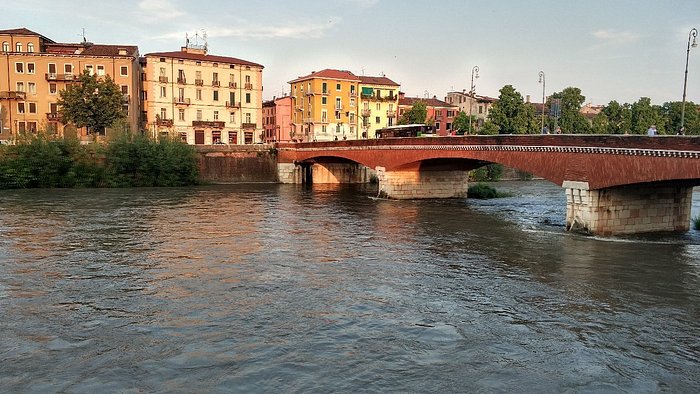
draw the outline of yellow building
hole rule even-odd
[[[121,89],[124,96],[124,108],[128,115],[127,120],[132,130],[139,130],[139,55],[137,46],[95,44],[85,41],[81,43],[57,43],[52,40],[25,28],[0,30],[0,140],[11,140],[20,133],[41,130],[61,135],[70,130],[76,131],[73,126],[65,126],[60,123],[57,104],[59,92],[75,81],[84,69],[99,76],[109,76]],[[85,140],[89,139],[85,130],[79,130],[77,135]]]
[[[399,85],[385,77],[358,76],[347,70],[325,69],[290,81],[293,104],[292,113],[293,139],[304,141],[326,141],[346,139],[374,138],[376,129],[394,124],[395,120],[398,98]],[[361,96],[359,92],[366,93]]]
[[[187,45],[179,51],[151,53],[145,55],[142,64],[144,71],[144,102],[143,106],[148,130],[154,135],[168,134],[178,136],[189,144],[250,144],[262,141],[262,65],[235,58],[208,54],[206,46]]]
[[[360,92],[361,138],[376,138],[375,130],[385,127],[395,125],[396,121],[400,85],[385,77],[359,76],[360,81],[359,88]]]
[[[357,118],[357,97],[359,78],[349,71],[341,70],[325,69],[290,81],[291,86],[292,108],[292,139],[307,141],[326,141],[344,139],[358,139]]]

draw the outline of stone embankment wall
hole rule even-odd
[[[276,149],[269,145],[204,145],[195,147],[197,151],[201,182],[220,183],[267,182],[278,182],[278,175]]]

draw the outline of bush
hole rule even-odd
[[[494,188],[490,186],[483,183],[477,183],[477,184],[469,186],[467,194],[469,198],[486,199],[507,197],[511,195],[504,193],[500,193]]]
[[[700,216],[697,216],[692,219],[693,224],[693,228],[696,230],[700,230]]]
[[[95,144],[81,145],[77,139],[63,138],[52,138],[42,134],[26,136],[17,141],[16,145],[0,147],[0,189],[15,188],[97,187],[172,186],[181,186],[197,184],[198,171],[195,148],[173,139],[164,139],[154,140],[140,134],[122,133],[111,139],[107,145]]]
[[[471,171],[470,176],[471,179],[478,182],[493,181],[498,181],[501,179],[503,172],[503,166],[500,164],[490,164]]]

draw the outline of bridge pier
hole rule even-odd
[[[374,171],[367,167],[356,163],[278,163],[278,178],[281,183],[288,183],[299,184],[304,183],[309,184],[313,183],[322,184],[338,184],[369,183]]]
[[[398,171],[386,171],[384,167],[376,167],[377,176],[379,181],[379,194],[381,197],[394,199],[418,199],[441,198],[464,198],[467,196],[468,184],[468,172],[461,170],[417,170],[417,169]]]
[[[597,235],[629,234],[649,232],[683,232],[689,230],[693,187],[658,185],[635,185],[606,189],[588,190],[588,182],[565,181],[562,186],[566,189],[567,206],[566,225],[567,230]]]

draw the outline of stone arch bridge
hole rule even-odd
[[[693,187],[700,184],[700,138],[680,136],[564,135],[498,135],[486,136],[397,138],[324,142],[278,144],[278,169],[281,182],[299,183],[303,182],[340,183],[366,182],[374,170],[379,181],[380,193],[389,198],[403,199],[467,197],[467,171],[492,163],[499,163],[541,177],[565,188],[567,199],[567,229],[603,235],[660,231],[688,231]]]

